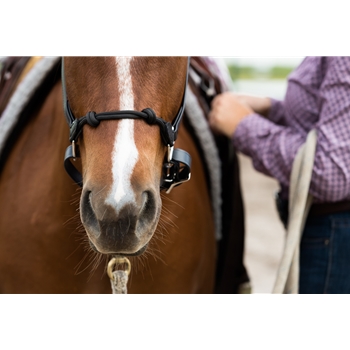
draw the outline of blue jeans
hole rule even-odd
[[[304,231],[302,237],[300,249],[300,268],[299,293],[304,294],[311,294],[330,293],[337,294],[350,293],[350,212],[343,212],[324,216],[308,218],[306,222]]]

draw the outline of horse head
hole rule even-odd
[[[162,205],[160,194],[164,168],[164,160],[169,159],[169,148],[165,143],[161,129],[166,129],[178,114],[182,103],[186,84],[187,58],[181,57],[77,57],[66,57],[64,61],[64,70],[66,94],[71,114],[77,117],[86,116],[89,120],[79,132],[79,150],[81,158],[82,182],[82,193],[80,201],[80,217],[92,245],[99,253],[125,256],[141,254],[146,248],[158,224]],[[153,121],[148,123],[142,118],[135,118],[135,113],[129,118],[98,118],[98,114],[114,111],[141,111]]]

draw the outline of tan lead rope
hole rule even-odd
[[[113,294],[127,294],[127,289],[128,277],[130,273],[131,269],[131,265],[130,260],[124,257],[118,258],[113,258],[109,261],[107,269],[107,273],[110,279]],[[124,269],[118,269],[114,270],[114,268],[120,266],[118,265],[124,266]]]
[[[301,235],[304,228],[306,219],[312,202],[312,197],[309,193],[309,189],[314,161],[317,139],[317,135],[316,130],[311,130],[308,135],[305,143],[299,149],[293,163],[291,177],[289,195],[289,216],[288,220],[287,233],[283,255],[279,267],[274,287],[272,293],[277,294],[297,294],[299,287],[299,250]]]

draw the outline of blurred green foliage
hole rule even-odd
[[[270,69],[269,73],[271,77],[271,79],[286,79],[289,74],[291,73],[294,68],[293,67],[275,66]]]
[[[255,67],[248,66],[228,65],[228,67],[232,80],[249,79],[286,79],[291,72],[295,67],[275,66],[267,70],[262,70]]]

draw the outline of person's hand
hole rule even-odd
[[[239,100],[235,94],[230,92],[225,92],[215,97],[211,105],[212,108],[209,114],[209,123],[212,129],[217,132],[224,134],[228,137],[232,136],[241,120],[254,112],[252,108],[248,105],[241,102]]]
[[[235,94],[237,100],[253,109],[254,112],[259,114],[267,118],[271,107],[271,99],[267,97],[262,97],[251,95],[239,94]]]

